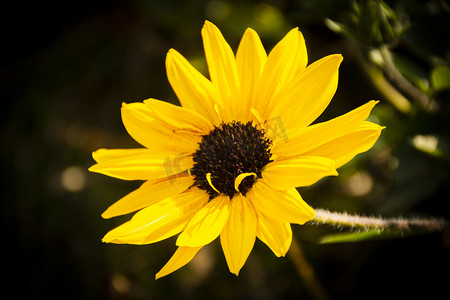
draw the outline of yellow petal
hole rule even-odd
[[[221,245],[230,271],[238,276],[240,270],[243,266],[253,247],[256,237],[256,216],[255,212],[245,197],[239,194],[232,198],[229,219],[220,236]]]
[[[193,110],[172,104],[167,102],[154,99],[148,99],[143,102],[149,107],[153,117],[157,119],[161,120],[168,124],[177,131],[184,131],[202,134],[206,134],[213,128],[212,123],[205,118],[201,115]]]
[[[369,102],[343,115],[328,121],[310,126],[301,131],[297,134],[291,137],[286,141],[281,139],[279,142],[275,143],[272,152],[278,156],[276,157],[294,157],[302,154],[306,152],[338,137],[349,133],[359,126],[365,119],[367,119],[372,109],[378,101],[369,101]]]
[[[236,61],[232,50],[217,27],[209,21],[206,21],[202,29],[202,35],[205,53],[211,80],[216,88],[224,109],[223,114],[226,122],[232,121],[235,114],[236,103],[239,103],[237,96],[237,89],[239,86],[239,78],[237,70]]]
[[[261,111],[263,118],[267,118],[266,108],[276,92],[283,89],[285,84],[290,81],[295,74],[299,69],[300,60],[298,59],[299,39],[300,35],[299,34],[298,28],[294,28],[275,46],[269,54],[257,88],[257,95],[256,99],[261,102],[261,106],[265,108]]]
[[[278,257],[285,256],[290,247],[292,240],[292,232],[290,223],[286,222],[279,222],[269,218],[262,214],[258,213],[257,229],[256,233],[258,238],[268,246],[274,253]]]
[[[121,111],[122,116],[122,120],[127,131],[137,142],[153,151],[158,151],[166,153],[169,152],[173,154],[186,153],[193,153],[198,147],[198,143],[201,139],[199,135],[185,132],[174,132],[173,128],[163,121],[155,119],[152,115],[153,114],[149,107],[141,102],[139,103],[123,104]]]
[[[137,212],[130,221],[108,232],[103,239],[104,242],[111,243],[145,244],[154,243],[168,238],[182,231],[195,213],[202,208],[204,204],[208,201],[208,195],[203,191],[195,188],[191,188],[185,192],[176,196],[162,200]]]
[[[161,270],[156,274],[155,279],[158,279],[167,275],[177,270],[185,265],[190,262],[201,248],[202,247],[193,247],[195,248],[187,247],[179,247],[171,258]]]
[[[191,186],[194,182],[192,178],[186,174],[180,174],[181,176],[175,176],[162,179],[147,181],[141,185],[138,189],[130,193],[116,202],[107,209],[102,215],[103,218],[111,218],[116,216],[130,213],[154,204],[166,198],[180,194]]]
[[[149,150],[144,148],[142,149],[99,149],[93,153],[93,158],[99,162],[88,170],[124,180],[145,180],[163,178],[184,172],[188,169],[192,168],[193,164],[192,157],[184,154],[174,155],[159,153],[155,154]]]
[[[113,160],[122,159],[122,158],[138,156],[143,155],[151,155],[152,152],[145,148],[120,149],[103,149],[103,148],[93,152],[92,155],[93,159],[98,163],[102,163],[107,162]]]
[[[306,68],[308,62],[308,58],[306,45],[305,40],[303,34],[299,31],[298,30],[299,40],[299,45],[297,50],[298,52],[296,56],[298,62],[295,64],[298,65],[299,70],[296,72],[294,71],[295,74],[294,75],[299,71],[300,71]]]
[[[330,159],[318,156],[302,156],[297,158],[277,161],[268,164],[264,169],[262,175],[265,182],[271,187],[275,189],[282,190],[292,187],[300,187],[312,185],[320,179],[326,176],[338,175],[335,166],[335,162]]]
[[[315,62],[309,66],[302,72],[301,72],[280,91],[273,100],[268,119],[281,118],[284,126],[290,136],[291,132],[297,132],[303,129],[310,124],[325,110],[332,98],[337,88],[338,80],[338,69],[342,59],[342,55],[330,55]]]
[[[345,164],[358,154],[369,150],[374,145],[381,133],[383,127],[373,123],[365,121],[352,132],[332,140],[306,152],[304,155],[310,155],[326,157],[326,158],[334,160],[337,168]]]
[[[256,108],[256,111],[260,109],[259,105],[261,101],[257,101],[256,96],[257,86],[267,59],[267,55],[258,35],[253,29],[248,28],[243,35],[236,54],[236,60],[240,83],[241,101],[237,104],[240,106],[236,116],[238,121],[247,121],[252,118],[249,114],[251,108]]]
[[[227,221],[229,214],[230,200],[228,196],[218,196],[209,202],[195,214],[193,218],[189,222],[186,228],[179,236],[176,242],[177,246],[199,247],[208,244],[218,237]]]
[[[314,211],[302,198],[295,188],[290,188],[283,191],[274,190],[266,184],[265,184],[263,180],[258,180],[247,194],[247,196],[253,204],[256,210],[260,213],[278,222],[285,223],[294,223],[302,225],[306,222],[311,220],[314,216]]]
[[[213,84],[192,66],[180,53],[173,49],[170,49],[166,58],[166,67],[168,79],[182,106],[196,111],[208,119],[213,124],[218,125],[220,122],[217,115],[214,110],[214,104],[217,101]]]

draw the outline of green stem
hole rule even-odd
[[[370,79],[375,88],[377,89],[382,93],[386,100],[390,102],[394,107],[403,113],[409,113],[411,109],[411,104],[407,98],[406,98],[396,89],[388,82],[381,70],[376,67],[361,60],[361,64],[364,70]]]
[[[410,82],[398,71],[393,62],[391,53],[386,45],[379,46],[380,53],[384,63],[384,67],[387,73],[392,80],[403,91],[416,101],[421,107],[427,111],[436,111],[438,108],[438,104],[434,99],[423,93],[418,89]]]
[[[294,264],[299,274],[305,282],[305,285],[309,292],[312,297],[318,300],[324,300],[329,299],[327,295],[319,280],[318,280],[316,276],[313,268],[306,259],[303,253],[302,247],[295,237],[294,234],[292,238],[292,243],[290,249],[287,254]]]

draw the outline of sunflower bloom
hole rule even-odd
[[[337,89],[338,71],[343,56],[337,54],[327,56],[309,65],[304,39],[298,28],[293,29],[267,54],[256,32],[251,29],[246,29],[235,55],[216,25],[206,21],[202,30],[202,35],[210,79],[203,76],[176,50],[169,50],[166,59],[167,78],[182,105],[178,106],[150,98],[142,103],[123,104],[121,111],[123,123],[128,132],[144,148],[130,149],[101,149],[94,152],[93,157],[97,163],[89,170],[125,180],[144,180],[143,185],[110,206],[101,216],[105,218],[136,212],[130,220],[107,233],[102,241],[109,243],[130,244],[146,244],[153,243],[178,235],[176,240],[177,250],[164,267],[156,274],[156,279],[164,276],[187,264],[201,248],[219,238],[230,272],[238,275],[253,247],[257,237],[271,249],[276,256],[284,256],[290,247],[292,238],[291,223],[302,225],[314,218],[314,211],[302,198],[296,188],[310,185],[324,177],[337,175],[337,169],[358,154],[372,148],[383,128],[366,120],[377,101],[371,101],[343,115],[323,123],[310,124],[325,110]]]

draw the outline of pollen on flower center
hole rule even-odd
[[[191,172],[195,179],[195,186],[206,191],[212,198],[218,195],[218,192],[229,196],[230,198],[237,193],[246,194],[261,175],[262,168],[270,162],[272,155],[270,151],[272,141],[265,137],[263,130],[257,128],[250,122],[244,124],[240,122],[232,122],[221,124],[202,137],[199,148],[193,155],[194,166]],[[256,176],[248,176],[242,175],[239,179],[240,183],[236,189],[235,182],[240,174],[249,174],[253,173]]]

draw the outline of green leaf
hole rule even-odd
[[[392,236],[392,233],[387,233],[386,231],[382,231],[374,229],[358,232],[351,232],[332,234],[327,235],[320,238],[319,243],[321,244],[344,243],[352,242],[356,242],[391,236]]]
[[[434,68],[431,73],[431,79],[432,85],[435,91],[439,91],[447,89],[450,89],[450,68],[446,66],[439,65]]]

